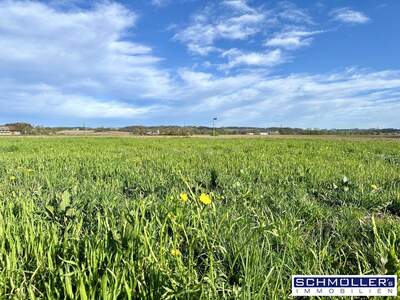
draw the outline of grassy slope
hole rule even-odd
[[[0,139],[0,295],[25,299],[30,297],[112,299],[177,297],[186,298],[213,298],[282,299],[290,295],[290,275],[295,274],[399,274],[400,232],[400,144],[392,141],[228,139],[186,139],[50,138],[46,139]],[[213,194],[213,204],[207,207],[197,200],[201,192]],[[178,197],[181,192],[189,193],[189,201],[183,204]],[[170,253],[173,249],[179,250],[177,257]]]

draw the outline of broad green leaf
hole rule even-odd
[[[64,211],[70,206],[70,194],[68,191],[64,191],[61,196],[61,200],[59,204],[59,210]]]

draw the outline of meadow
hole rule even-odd
[[[292,274],[400,274],[400,140],[294,139],[249,138],[243,139],[194,138],[0,138],[0,299],[290,299]]]

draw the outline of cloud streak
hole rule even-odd
[[[279,64],[284,62],[284,58],[281,50],[277,49],[267,52],[244,52],[237,49],[231,49],[222,53],[222,57],[227,57],[229,61],[225,64],[220,65],[219,67],[221,70],[230,69],[239,66],[264,67],[271,67]]]
[[[309,46],[313,40],[313,36],[324,32],[322,31],[310,31],[299,29],[292,29],[290,30],[286,30],[282,32],[279,32],[269,39],[266,40],[265,45],[269,47],[279,47],[291,50],[303,47]]]
[[[332,11],[331,14],[334,20],[345,23],[360,24],[364,24],[369,22],[370,18],[363,13],[349,8],[347,7],[343,7],[345,8],[340,8]]]

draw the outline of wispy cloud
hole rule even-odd
[[[149,0],[149,3],[154,6],[160,8],[164,8],[170,5],[179,5],[185,3],[199,1],[197,0]]]
[[[220,65],[220,69],[225,70],[223,69],[228,69],[239,66],[264,67],[271,67],[279,64],[283,62],[284,58],[281,49],[276,49],[271,51],[263,52],[244,52],[240,50],[236,49],[231,49],[224,52],[221,56],[229,59],[228,63]]]
[[[308,46],[313,42],[313,36],[321,33],[324,31],[310,31],[299,29],[292,29],[290,30],[286,30],[282,32],[279,32],[275,34],[270,38],[266,40],[265,45],[269,47],[279,47],[287,49],[295,49]]]
[[[68,93],[60,91],[57,87],[51,86],[44,84],[27,84],[22,86],[18,83],[1,81],[2,88],[2,92],[0,96],[0,103],[7,104],[10,112],[22,114],[42,114],[43,116],[50,115],[54,117],[68,117],[87,119],[94,118],[98,119],[111,118],[134,118],[151,112],[158,107],[154,106],[145,106],[141,107],[109,98],[103,99],[77,92],[75,93]]]
[[[313,18],[311,16],[305,9],[300,8],[291,2],[287,1],[284,1],[279,3],[277,7],[273,9],[273,13],[272,16],[279,21],[279,24],[285,23],[290,22],[288,23],[306,24],[310,25],[314,24]]]
[[[273,125],[288,124],[292,126],[313,127],[323,124],[332,127],[373,127],[377,125],[398,127],[399,124],[395,115],[400,113],[400,71],[385,71],[377,72],[355,69],[348,69],[341,72],[315,75],[311,74],[296,74],[285,76],[273,76],[258,72],[242,73],[237,75],[219,77],[203,73],[199,76],[191,71],[189,77],[183,76],[189,87],[186,93],[185,97],[198,99],[197,103],[186,106],[187,110],[200,112],[204,115],[210,115],[219,114],[221,124],[228,125]]]
[[[347,7],[343,7],[345,8],[340,8],[332,11],[331,14],[334,20],[346,23],[364,24],[370,21],[370,18],[362,12],[351,9]]]
[[[279,3],[276,7],[270,8],[250,6],[249,2],[244,0],[225,0],[218,4],[208,5],[200,12],[194,15],[190,24],[176,33],[174,38],[185,44],[190,52],[197,55],[206,56],[213,52],[219,54],[220,58],[228,59],[225,63],[209,64],[209,66],[216,66],[220,71],[234,68],[261,67],[270,67],[286,62],[286,50],[291,50],[310,45],[314,36],[323,32],[311,29],[316,25],[307,11],[299,8],[290,2],[286,1]],[[237,47],[233,49],[225,49],[218,40],[238,41],[244,43],[254,38],[253,42],[263,39],[259,37],[267,36],[264,46],[268,46],[268,50],[249,51]]]
[[[169,0],[150,0],[150,2],[151,4],[159,7],[167,5],[169,2]]]
[[[239,11],[245,13],[252,13],[256,12],[255,9],[252,8],[248,5],[246,0],[224,0],[223,2],[222,0],[222,4],[234,10],[235,11]]]
[[[218,47],[215,46],[215,42],[222,39],[229,40],[244,40],[256,34],[262,29],[262,25],[266,18],[265,13],[260,9],[250,7],[246,1],[232,0],[227,0],[217,4],[213,4],[208,6],[203,10],[193,16],[190,24],[185,28],[177,32],[174,38],[179,41],[185,44],[189,50],[193,53],[201,55],[206,55],[214,51],[218,51]]]
[[[38,2],[28,1],[0,1],[0,30],[2,34],[0,41],[0,75],[4,82],[0,86],[0,104],[10,111],[20,110],[23,103],[29,110],[35,107],[43,114],[52,114],[56,111],[59,114],[102,118],[107,117],[130,117],[140,112],[149,111],[153,105],[150,99],[161,98],[168,94],[171,87],[171,76],[157,65],[162,59],[152,54],[151,46],[126,40],[129,30],[135,26],[137,15],[117,3],[97,4],[86,10],[73,9],[63,10]],[[14,84],[4,84],[5,80]],[[45,90],[36,87],[46,86]]]

